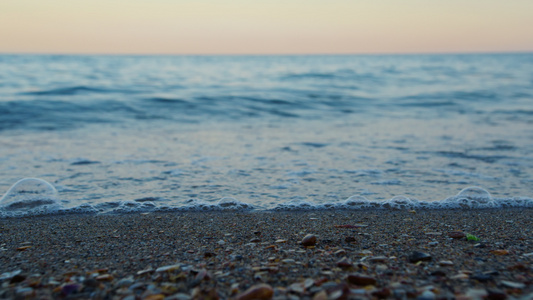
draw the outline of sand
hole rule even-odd
[[[270,299],[367,299],[371,298],[422,299],[533,299],[533,209],[506,209],[502,210],[364,211],[252,212],[201,212],[116,215],[78,215],[50,216],[0,220],[0,298],[135,299]],[[316,244],[309,235],[306,247],[300,243],[309,234],[316,236]]]

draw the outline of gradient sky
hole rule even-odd
[[[160,54],[260,54],[379,53],[480,52],[533,51],[533,0],[232,0],[0,0],[0,53],[119,53]]]

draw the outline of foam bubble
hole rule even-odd
[[[396,210],[407,209],[414,209],[419,207],[419,201],[415,199],[411,199],[405,196],[399,195],[401,196],[396,196],[389,200],[383,202],[381,205],[384,208]]]
[[[365,197],[363,196],[355,195],[350,197],[340,204],[341,207],[355,209],[364,209],[369,208],[376,207],[379,205],[375,205],[378,203],[369,200]]]
[[[458,206],[462,208],[492,208],[497,207],[492,197],[489,192],[482,188],[474,186],[475,187],[468,187],[462,190],[455,196],[447,198],[443,201],[444,203]]]
[[[44,180],[36,178],[25,178],[15,183],[4,195],[0,200],[0,211],[8,214],[15,214],[15,215],[31,213],[47,213],[45,212],[59,209],[61,206],[57,198],[57,190],[51,184]]]
[[[277,210],[306,210],[319,209],[320,207],[316,204],[305,200],[301,198],[296,198],[287,202],[279,204],[275,207],[272,209]]]
[[[251,205],[237,200],[237,199],[230,197],[224,197],[218,201],[216,205],[221,209],[228,210],[253,209],[252,208],[254,207]]]

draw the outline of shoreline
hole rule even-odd
[[[64,215],[0,219],[0,298],[87,298],[152,299],[228,298],[253,299],[245,291],[254,286],[266,300],[271,296],[275,299],[318,299],[401,298],[447,299],[462,297],[469,299],[487,298],[491,299],[520,298],[529,299],[533,298],[533,208],[509,209],[392,211],[376,210],[347,211],[237,212],[184,212],[111,215]],[[307,247],[300,244],[306,235],[315,235],[316,243],[306,240]],[[461,234],[471,234],[480,241],[469,241]]]

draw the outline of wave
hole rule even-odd
[[[120,101],[98,101],[98,104],[83,101],[77,102],[50,100],[28,100],[26,101],[0,101],[0,131],[14,129],[51,130],[60,130],[77,128],[87,124],[102,123],[112,123],[119,122],[121,118],[132,118],[143,113]]]
[[[493,209],[516,208],[533,208],[533,199],[525,197],[494,198],[489,192],[480,187],[467,187],[455,195],[439,201],[424,201],[399,195],[384,201],[370,200],[363,196],[356,195],[339,202],[314,203],[301,198],[296,198],[290,201],[278,204],[274,207],[266,208],[240,201],[232,197],[225,197],[215,202],[210,202],[194,199],[189,200],[181,206],[165,205],[166,199],[154,197],[141,198],[133,201],[118,201],[95,204],[82,204],[72,207],[64,207],[57,195],[57,190],[50,184],[42,179],[32,178],[27,178],[19,181],[12,186],[0,200],[0,217],[4,218],[30,216],[70,214],[124,214],[150,212],[221,211],[247,211],[251,210],[284,211],[334,210],[415,210],[456,209]],[[161,202],[164,204],[155,204]]]
[[[18,93],[21,95],[46,96],[65,96],[81,94],[100,93],[104,94],[111,93],[128,93],[126,94],[136,93],[136,91],[130,90],[125,90],[109,89],[99,88],[87,86],[73,86],[69,87],[65,87],[46,90],[40,90],[24,92]]]

